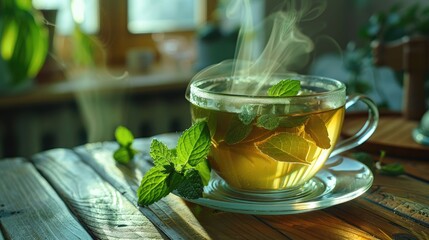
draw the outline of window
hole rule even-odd
[[[33,6],[37,9],[43,10],[44,9],[58,9],[56,20],[56,32],[61,35],[69,35],[73,32],[74,24],[73,19],[80,24],[84,32],[94,34],[99,31],[99,4],[98,0],[33,0]],[[73,16],[73,12],[75,13]]]
[[[60,51],[67,51],[67,39],[72,32],[74,24],[72,19],[78,20],[86,33],[96,34],[105,45],[109,65],[121,67],[125,64],[126,56],[127,52],[131,49],[144,47],[152,49],[158,53],[157,45],[154,41],[151,33],[162,33],[189,38],[194,36],[196,28],[198,27],[211,17],[219,0],[32,0],[34,8],[41,9],[58,9],[56,25],[56,32],[60,39],[63,39],[66,44]],[[75,7],[78,11],[72,11]]]
[[[154,33],[187,30],[193,30],[205,20],[205,1],[197,0],[155,0],[157,1],[149,0],[128,0],[128,30],[132,33]]]

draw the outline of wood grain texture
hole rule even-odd
[[[341,204],[335,207],[324,210],[328,213],[350,224],[371,234],[380,239],[394,239],[398,236],[407,236],[411,239],[426,239],[429,237],[427,223],[424,217],[425,213],[424,206],[427,207],[429,187],[426,183],[405,176],[397,177],[392,177],[380,175],[376,175],[373,187],[365,194],[361,197],[349,202]],[[392,200],[396,198],[402,200],[406,197],[408,203],[418,203],[421,207],[417,212],[406,214],[401,214],[401,212],[405,213],[404,207],[408,207],[406,202]],[[388,198],[384,197],[380,200],[380,195],[389,196]]]
[[[328,214],[335,216],[345,222],[372,235],[378,239],[395,239],[395,236],[401,235],[410,237],[404,239],[425,239],[425,232],[427,232],[427,228],[421,226],[415,223],[408,221],[395,213],[367,201],[360,199],[356,199],[356,200],[339,205],[334,208],[330,208],[325,210]]]
[[[29,162],[24,158],[8,158],[4,159],[0,159],[0,170],[4,170],[18,168],[24,165]]]
[[[397,215],[399,215],[408,220],[411,224],[410,228],[417,224],[429,229],[429,186],[426,182],[419,181],[404,175],[399,177],[393,177],[377,175],[377,181],[373,186],[370,192],[365,195],[365,199],[370,201],[393,212]]]
[[[400,115],[391,113],[393,114],[381,114],[378,126],[375,132],[366,143],[363,144],[360,148],[364,150],[370,151],[378,154],[382,150],[386,151],[387,154],[391,156],[395,156],[407,158],[420,158],[423,160],[429,160],[429,147],[421,145],[415,142],[412,137],[412,130],[418,126],[418,122],[404,119]],[[364,114],[359,112],[347,114],[343,126],[342,136],[348,137],[353,135],[362,127],[365,122],[367,117],[366,113]]]
[[[61,199],[48,183],[37,171],[32,164],[22,159],[7,160],[0,161],[0,226],[5,238],[9,239],[93,239],[75,218]]]
[[[146,208],[140,208],[140,211],[165,232],[171,239],[284,239],[288,238],[280,232],[266,225],[253,216],[238,214],[220,212],[194,204],[188,203],[172,194]],[[115,164],[112,155],[113,150],[117,148],[117,145],[113,143],[93,144],[77,148],[76,151],[102,176],[109,182],[118,189],[131,201],[137,203],[136,191],[145,172],[152,166],[148,154],[151,139],[140,139],[135,142],[134,148],[145,151],[129,166]],[[167,144],[170,148],[175,147],[177,136],[165,135],[155,137]]]
[[[35,155],[32,159],[36,167],[51,184],[56,190],[79,219],[97,239],[161,239],[165,238],[148,219],[141,214],[136,207],[110,185],[99,176],[75,154],[72,150],[62,149],[56,149],[40,153]]]
[[[262,216],[260,219],[274,228],[281,230],[283,234],[292,239],[322,239],[320,240],[329,239],[370,239],[373,237],[366,232],[325,212],[319,210],[312,212],[294,215],[276,216]]]
[[[402,164],[407,175],[409,175],[419,179],[422,180],[429,182],[429,162],[427,161],[418,160],[407,158],[394,158],[387,156],[382,161],[387,164],[390,163],[398,163]]]
[[[89,144],[83,147],[79,147],[74,150],[84,159],[87,164],[91,166],[94,170],[128,199],[137,205],[136,191],[139,185],[144,173],[131,164],[130,167],[116,163],[113,158],[113,152],[117,147],[115,143],[108,142],[104,143]],[[199,227],[199,223],[193,218],[189,211],[183,211],[183,217],[175,212],[170,206],[175,204],[174,200],[168,203],[168,199],[172,196],[169,196],[164,199],[146,208],[139,208],[142,213],[167,235],[170,239],[206,239],[208,237],[203,228]],[[137,165],[141,164],[146,171],[151,165],[143,159],[140,161],[135,161],[134,164]],[[142,144],[151,144],[146,141]],[[147,148],[141,148],[135,147],[138,149],[149,149]]]

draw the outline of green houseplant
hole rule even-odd
[[[429,38],[429,5],[425,5],[417,3],[406,7],[399,4],[395,4],[388,11],[381,11],[372,15],[367,22],[361,29],[359,33],[366,44],[367,53],[370,54],[371,43],[374,41],[378,41],[384,43],[389,43],[397,41],[406,36],[411,37],[419,36]],[[396,75],[398,83],[402,85],[402,72],[397,72]],[[429,90],[428,85],[425,91]],[[429,84],[429,77],[427,81]]]
[[[380,108],[390,108],[389,103],[389,96],[381,90],[385,86],[381,86],[379,81],[374,81],[374,84],[369,84],[370,79],[365,79],[364,69],[369,69],[378,68],[374,64],[374,60],[372,43],[375,41],[385,44],[401,41],[402,37],[429,37],[429,5],[416,3],[417,4],[407,5],[395,4],[388,9],[376,12],[363,24],[359,30],[360,42],[359,46],[353,42],[349,43],[344,54],[344,61],[345,69],[350,73],[351,77],[348,87],[349,91],[355,93],[366,93],[371,90],[375,91],[381,99]],[[403,82],[403,71],[395,71],[395,80],[402,88]],[[429,78],[427,78],[425,91],[429,91]],[[372,75],[376,75],[376,71],[372,70]]]
[[[43,21],[43,18],[39,12],[33,8],[31,0],[2,0],[0,3],[0,68],[2,72],[0,79],[0,93],[5,92],[29,82],[33,78],[34,78],[44,64],[48,51],[48,31]]]

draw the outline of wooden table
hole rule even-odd
[[[37,154],[30,159],[17,158],[0,161],[0,239],[125,239],[429,239],[429,188],[428,181],[429,161],[415,161],[410,163],[420,166],[420,170],[427,173],[416,178],[412,175],[404,175],[397,177],[376,175],[372,188],[361,196],[353,200],[321,210],[291,215],[269,216],[258,216],[224,212],[189,203],[172,194],[147,208],[137,207],[136,190],[144,173],[151,166],[148,151],[151,138],[137,140],[134,147],[145,151],[129,165],[117,165],[112,158],[112,153],[118,145],[112,142],[90,144],[72,149],[55,149]],[[169,134],[156,137],[171,146],[175,144],[176,135]]]

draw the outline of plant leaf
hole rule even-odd
[[[195,168],[198,172],[201,178],[203,185],[206,186],[208,185],[211,175],[211,170],[210,165],[209,165],[207,160],[206,160],[204,161],[203,161],[197,165],[196,164]]]
[[[6,22],[3,29],[2,35],[0,41],[0,45],[1,55],[4,60],[10,60],[15,49],[15,45],[17,41],[18,35],[19,27],[16,21],[12,18],[7,21],[8,19],[3,20]]]
[[[253,121],[256,116],[256,114],[253,108],[255,107],[251,105],[243,105],[239,114],[238,115],[239,118],[243,124],[248,125]]]
[[[307,120],[309,118],[308,115],[304,115],[306,116],[291,116],[281,117],[279,123],[279,125],[280,127],[291,128],[297,127],[303,125]]]
[[[201,121],[194,124],[182,134],[178,140],[178,144],[176,150],[177,152],[177,156],[175,164],[181,164],[185,165],[188,164],[192,166],[196,166],[202,161],[206,159],[209,151],[211,142],[210,139],[210,132],[208,127],[206,121]]]
[[[28,41],[32,42],[28,45],[33,46],[29,52],[31,56],[31,61],[29,62],[29,66],[27,72],[27,76],[32,77],[36,76],[36,75],[42,67],[45,62],[46,57],[48,53],[49,43],[48,34],[48,30],[43,26],[41,22],[38,22],[34,16],[28,12],[26,12],[25,16],[27,16],[31,38],[27,38],[27,42]]]
[[[122,146],[130,146],[132,143],[134,139],[134,137],[130,130],[123,126],[118,126],[115,131],[115,137],[117,142]]]
[[[249,135],[252,130],[252,125],[246,125],[242,123],[239,119],[235,118],[233,118],[230,124],[225,137],[224,141],[229,145],[237,144],[243,140]]]
[[[168,148],[165,144],[161,142],[156,139],[153,139],[151,143],[150,150],[150,155],[154,161],[154,164],[162,166],[163,165],[169,165],[174,157],[174,152]]]
[[[303,138],[299,136],[287,132],[283,132],[274,135],[263,141],[255,143],[256,148],[260,150],[264,154],[270,157],[275,160],[284,162],[304,164],[308,165],[309,163],[305,160],[310,147],[309,143]]]
[[[151,204],[161,199],[169,194],[169,188],[167,183],[167,179],[170,175],[163,172],[164,168],[161,166],[154,166],[145,174],[137,191],[138,201],[139,206],[146,206]]]
[[[171,192],[177,189],[181,183],[182,184],[185,180],[185,176],[182,174],[175,171],[171,173],[168,179],[168,185],[170,192]]]
[[[277,116],[273,114],[265,114],[258,117],[257,122],[257,126],[260,127],[264,128],[268,130],[273,130],[278,127],[280,122],[280,118]]]
[[[267,92],[269,96],[276,96],[280,97],[281,96],[293,96],[297,95],[301,88],[300,83],[300,81],[298,80],[284,79],[286,80],[282,80],[273,86],[269,88]]]
[[[204,186],[201,178],[197,171],[193,169],[189,169],[191,170],[186,171],[181,183],[177,185],[177,190],[180,195],[185,198],[190,199],[196,199],[202,197],[203,188]]]
[[[308,120],[305,126],[305,130],[312,138],[315,142],[318,147],[325,149],[330,149],[331,145],[328,133],[326,126],[324,122],[320,117],[313,115]]]
[[[118,163],[125,164],[129,163],[133,158],[135,154],[135,150],[132,149],[128,147],[122,147],[122,146],[114,152],[113,157]]]
[[[398,163],[390,163],[392,164],[388,164],[381,166],[381,168],[379,170],[381,174],[392,176],[396,176],[404,174],[405,171],[403,165]]]

